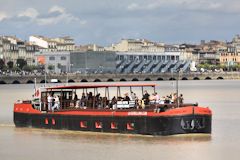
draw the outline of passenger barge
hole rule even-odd
[[[177,99],[177,104],[161,103],[154,101],[145,103],[142,98],[133,100],[129,98],[125,99],[121,97],[121,90],[129,89],[132,94],[135,88],[141,89],[143,96],[143,91],[151,89],[154,93],[156,84],[121,84],[97,85],[81,84],[81,85],[49,87],[39,88],[33,96],[33,100],[19,101],[14,104],[14,122],[16,127],[27,127],[51,129],[59,129],[81,131],[83,131],[117,133],[138,134],[147,135],[168,135],[181,134],[198,133],[211,134],[212,111],[207,107],[201,107],[196,104],[181,104]],[[110,92],[116,92],[116,98],[110,97]],[[54,102],[50,101],[52,96],[58,97]],[[57,103],[57,107],[51,110],[53,103]],[[101,96],[99,90],[103,91],[105,96]],[[80,93],[83,97],[79,98],[76,96]],[[88,92],[88,98],[86,95]]]

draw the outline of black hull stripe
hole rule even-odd
[[[211,122],[212,120],[210,115],[189,115],[166,117],[149,117],[137,116],[121,117],[99,116],[87,116],[67,115],[45,114],[34,114],[20,113],[14,112],[14,122],[17,127],[29,127],[51,129],[63,129],[67,130],[88,131],[97,132],[120,133],[151,135],[172,135],[177,134],[200,133],[211,133]]]

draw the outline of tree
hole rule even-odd
[[[198,68],[210,69],[210,64],[206,63],[202,64],[200,64],[199,63]]]
[[[13,68],[13,64],[15,64],[11,61],[10,61],[7,63],[8,69],[12,69]]]
[[[236,64],[236,68],[238,72],[240,69],[240,64]]]
[[[30,66],[26,65],[24,67],[23,65],[23,70],[26,71],[30,72],[34,69]]]
[[[28,64],[27,63],[24,59],[17,59],[17,63],[16,61],[17,66],[21,69],[23,69],[24,66]]]
[[[52,71],[54,68],[54,66],[53,65],[49,65],[48,68],[48,70]]]
[[[1,70],[4,69],[5,65],[5,63],[3,59],[0,59],[0,68]]]

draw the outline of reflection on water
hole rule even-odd
[[[169,144],[177,144],[193,142],[206,142],[211,140],[211,135],[209,134],[192,134],[186,135],[164,136],[136,135],[128,134],[108,133],[86,132],[77,131],[55,130],[40,129],[30,128],[14,128],[14,132],[17,134],[22,134],[20,135],[26,136],[30,134],[38,135],[42,138],[53,139],[57,139],[65,141],[71,141],[75,143],[106,143],[111,144],[120,143],[124,144],[125,143],[136,143],[157,144],[162,144],[160,143]]]

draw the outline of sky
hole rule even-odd
[[[14,35],[24,40],[28,40],[30,35],[41,35],[49,37],[70,36],[75,39],[76,44],[85,44],[94,43],[106,46],[118,42],[122,39],[129,38],[143,38],[157,42],[172,43],[198,43],[202,40],[214,40],[231,41],[233,36],[240,33],[240,0],[86,0],[0,0],[0,35]]]

